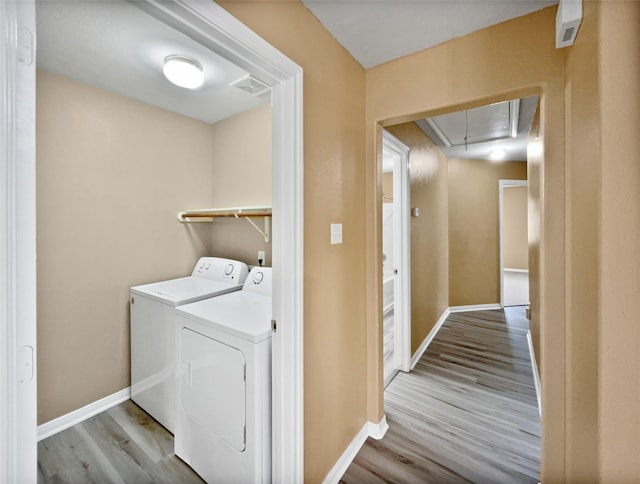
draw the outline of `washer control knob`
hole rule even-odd
[[[225,268],[225,275],[229,276],[230,275],[233,273],[234,269],[234,265],[230,263]]]

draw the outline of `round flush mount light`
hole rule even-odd
[[[183,55],[169,55],[164,60],[163,73],[168,80],[174,84],[181,87],[191,89],[195,89],[201,86],[204,81],[204,76],[202,66],[197,60]]]

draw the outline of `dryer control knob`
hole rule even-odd
[[[257,285],[258,284],[259,284],[263,281],[264,275],[264,273],[262,272],[256,272],[253,277],[253,283]]]

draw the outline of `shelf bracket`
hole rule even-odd
[[[264,237],[265,243],[269,243],[270,239],[270,218],[265,216],[264,219],[264,231],[259,228],[256,223],[252,221],[249,217],[245,217],[246,220]],[[236,213],[235,217],[240,218]]]

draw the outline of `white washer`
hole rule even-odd
[[[178,405],[175,438],[175,454],[187,463],[207,482],[242,483],[267,483],[271,481],[271,351],[272,279],[271,268],[256,267],[251,270],[241,291],[183,306],[176,309],[176,328],[178,344],[178,364],[176,374],[178,389]]]
[[[175,400],[176,396],[175,383],[175,308],[181,305],[231,292],[240,290],[248,273],[248,267],[244,263],[234,260],[211,257],[203,257],[198,260],[191,276],[138,286],[131,288],[131,399],[173,433],[175,426]]]

